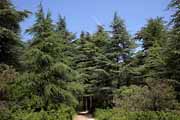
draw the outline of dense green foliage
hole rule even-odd
[[[27,11],[17,11],[14,7],[9,0],[1,0],[0,3],[0,64],[14,65],[15,67],[19,67],[20,63],[19,56],[20,58],[20,53],[22,53],[22,42],[21,42],[19,37],[20,27],[19,23],[25,19],[28,15],[29,12]]]
[[[13,114],[8,111],[4,111],[0,112],[0,114],[1,120],[72,120],[75,113],[75,111],[71,108],[64,105],[62,105],[59,109],[56,110],[52,110],[48,111],[48,112],[43,110],[38,112],[34,112],[25,110],[16,110]]]
[[[170,27],[167,27],[167,23],[160,17],[148,20],[146,25],[140,29],[134,37],[130,35],[123,20],[115,13],[108,32],[103,26],[98,25],[95,33],[82,32],[79,38],[76,38],[75,34],[68,30],[65,17],[60,16],[56,23],[52,20],[50,11],[44,12],[41,2],[35,15],[35,23],[25,31],[33,37],[29,42],[22,42],[20,36],[20,22],[26,18],[30,12],[26,11],[20,11],[16,10],[9,0],[1,0],[0,3],[0,119],[5,120],[72,120],[82,102],[82,96],[92,96],[93,106],[91,111],[95,111],[96,120],[180,120],[179,109],[180,111],[180,65],[180,29],[179,25],[180,19],[180,4],[179,0],[172,0],[169,5],[169,9],[173,9],[174,13],[170,22]],[[141,49],[136,50],[138,46],[138,42],[142,43]]]
[[[143,87],[133,85],[128,87],[124,86],[119,89],[116,90],[114,94],[115,95],[114,98],[115,107],[125,109],[123,110],[130,111],[145,111],[149,110],[154,111],[168,111],[174,109],[178,109],[178,104],[176,100],[175,99],[176,96],[174,91],[173,88],[163,81],[155,81],[157,82],[152,81],[148,81],[147,84],[147,86],[143,86]]]
[[[119,109],[115,109],[105,110],[98,109],[96,113],[96,115],[95,115],[97,120],[180,120],[180,115],[179,113],[171,112],[155,112],[151,111],[141,112],[127,112]]]

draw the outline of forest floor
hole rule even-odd
[[[74,119],[75,120],[96,120],[91,116],[93,115],[88,114],[86,115],[76,115]]]

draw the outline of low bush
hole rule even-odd
[[[115,90],[114,93],[113,101],[116,108],[120,108],[127,111],[163,111],[178,110],[179,108],[179,104],[177,100],[176,99],[176,93],[173,88],[167,81],[163,80],[156,81],[154,80],[149,80],[145,83],[148,85],[141,87],[143,86],[130,85],[132,86],[124,86],[119,89]]]
[[[125,111],[127,112],[117,109],[113,109],[105,110],[99,109],[97,110],[96,111],[95,116],[96,120],[180,120],[180,114],[179,114],[175,112],[155,112],[151,111],[143,112],[129,112]]]
[[[7,110],[5,111],[0,111],[0,118],[1,116],[0,120],[73,120],[73,116],[75,115],[75,112],[73,108],[72,108],[64,105],[59,108],[60,109],[55,110],[51,110],[47,111],[42,110],[39,112],[37,112],[25,110],[19,109],[21,110],[17,110],[14,112],[11,111],[11,112]]]
[[[21,111],[14,114],[14,116],[15,120],[72,120],[75,113],[73,109],[69,107],[63,106],[64,107],[59,108],[61,109],[48,111],[32,112],[26,112],[28,111],[23,112]]]
[[[11,113],[8,109],[4,109],[2,110],[1,108],[0,113],[0,120],[14,120]]]

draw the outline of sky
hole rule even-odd
[[[105,25],[104,26],[107,30],[111,29],[109,27],[112,21],[114,12],[118,12],[119,16],[124,20],[127,27],[127,29],[130,33],[132,35],[136,33],[142,27],[146,24],[148,19],[150,18],[154,18],[158,16],[163,17],[167,21],[169,21],[171,12],[167,10],[167,5],[169,4],[170,0],[16,0],[12,0],[13,3],[18,10],[23,10],[25,9],[30,11],[33,13],[37,12],[37,7],[40,2],[41,1],[42,1],[43,6],[46,13],[49,9],[50,10],[52,14],[52,18],[54,21],[54,23],[57,22],[58,15],[61,15],[66,17],[67,27],[68,25],[68,30],[77,34],[77,37],[81,31],[86,31],[92,33],[96,31],[96,28],[97,24]],[[24,33],[25,29],[29,28],[30,27],[34,24],[35,20],[34,14],[32,14],[26,20],[21,23],[22,32],[22,36],[23,40],[27,40],[31,38],[29,35]]]

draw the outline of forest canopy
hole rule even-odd
[[[35,19],[34,24],[25,31],[33,38],[29,41],[23,41],[20,35],[21,30],[20,23],[26,19],[32,14],[31,11],[25,10],[21,11],[17,10],[10,0],[0,0],[0,120],[73,120],[74,115],[83,109],[85,111],[82,98],[89,95],[92,99],[90,107],[86,108],[90,113],[94,114],[97,120],[174,120],[180,120],[180,0],[173,0],[167,5],[169,10],[173,10],[170,21],[165,21],[162,16],[155,18],[149,18],[144,26],[133,36],[128,31],[124,21],[116,11],[109,25],[111,29],[107,31],[103,25],[97,25],[96,32],[92,34],[83,30],[78,38],[76,34],[68,30],[66,20],[64,16],[58,15],[58,22],[56,23],[52,20],[51,11],[45,12],[42,4],[40,2],[34,15]],[[141,48],[137,51],[139,41],[142,43]]]

